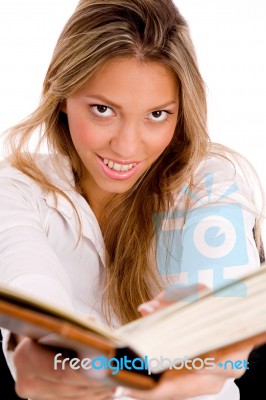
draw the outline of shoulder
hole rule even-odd
[[[195,185],[208,177],[212,176],[216,181],[233,180],[237,179],[238,180],[242,178],[239,172],[238,163],[234,159],[230,157],[230,158],[225,155],[215,154],[210,154],[203,159],[199,164],[194,173],[192,177],[192,181]]]
[[[259,182],[253,167],[242,156],[232,152],[232,155],[214,153],[208,155],[201,161],[191,177],[190,182],[186,182],[181,189],[175,196],[175,206],[179,208],[180,205],[186,208],[191,208],[204,206],[213,204],[236,203],[249,210],[254,214],[258,214],[260,207],[260,201],[261,195]]]
[[[74,181],[72,171],[70,165],[67,160],[63,157],[59,159],[47,154],[38,154],[36,158],[36,168],[56,187],[66,194],[65,197],[48,190],[39,182],[20,170],[12,166],[8,159],[2,160],[0,163],[0,197],[1,209],[4,205],[7,207],[20,204],[22,206],[23,203],[25,207],[41,208],[44,204],[49,207],[69,216],[73,215],[73,209],[70,203],[64,198],[70,196],[74,191]],[[59,172],[58,163],[60,163],[62,173]]]
[[[232,153],[232,155],[220,154],[213,154],[209,155],[204,159],[201,162],[192,177],[192,186],[198,191],[204,190],[211,195],[215,196],[215,194],[224,197],[243,197],[250,202],[254,202],[254,189],[256,185],[259,189],[259,183],[254,169],[246,159],[237,153]]]
[[[73,183],[73,176],[70,165],[69,161],[64,157],[45,154],[40,153],[35,156],[34,161],[36,166],[36,170],[38,169],[51,183],[60,188],[65,189],[72,187]],[[17,168],[13,167],[8,157],[0,162],[0,180],[3,181],[11,180],[14,182],[20,182],[21,184],[25,184],[32,187],[41,187],[41,184],[38,183],[31,177]],[[63,173],[59,171],[58,165],[60,165],[60,169]]]
[[[19,170],[13,167],[8,159],[5,159],[0,162],[0,183],[1,209],[3,206],[3,204],[13,204],[13,202],[23,202],[23,200],[30,201],[33,197],[33,193],[34,181],[28,176]]]

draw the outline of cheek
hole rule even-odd
[[[100,136],[94,126],[86,121],[85,123],[82,119],[77,119],[69,121],[69,127],[72,140],[76,148],[77,148],[81,150],[85,150],[89,148],[95,148],[99,146],[100,142],[101,134]]]
[[[151,148],[153,148],[153,152],[155,153],[156,152],[160,154],[161,153],[167,148],[171,141],[173,137],[174,133],[173,134],[173,129],[169,129],[169,130],[162,132],[157,138],[157,140],[153,140],[151,143]]]

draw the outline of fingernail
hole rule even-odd
[[[157,300],[153,300],[145,303],[143,303],[138,307],[138,311],[143,311],[152,312],[157,310],[160,306],[161,305],[159,301]]]
[[[140,312],[145,312],[150,313],[154,311],[153,307],[147,303],[144,303],[142,304],[136,309]]]

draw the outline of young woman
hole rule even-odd
[[[221,146],[212,144],[208,138],[205,89],[198,67],[187,24],[171,0],[81,0],[59,38],[44,82],[41,104],[31,116],[10,130],[8,141],[9,155],[1,165],[0,180],[0,229],[1,283],[16,287],[47,301],[70,309],[87,318],[91,317],[115,327],[144,315],[163,305],[162,295],[157,298],[157,303],[147,303],[170,285],[202,283],[213,288],[227,279],[235,279],[248,271],[259,267],[259,235],[258,214],[253,197],[252,184],[248,185],[245,173],[238,168],[237,156]],[[222,370],[195,372],[174,378],[166,372],[156,388],[151,391],[118,390],[70,369],[62,372],[52,370],[54,353],[24,337],[11,352],[9,332],[3,330],[4,350],[20,396],[34,400],[50,399],[104,399],[127,396],[142,399],[183,399],[202,395],[201,399],[236,399],[240,397],[233,380],[245,371]],[[40,133],[40,140],[34,152],[29,151],[28,144],[37,128]],[[244,348],[226,357],[247,358],[252,347]],[[39,153],[42,143],[48,144],[49,154]],[[223,235],[216,235],[218,226]]]

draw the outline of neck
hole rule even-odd
[[[91,208],[97,219],[99,223],[103,218],[104,210],[107,205],[110,201],[113,198],[114,194],[108,193],[101,191],[101,189],[97,190],[94,187],[93,194],[91,190],[88,190],[88,186],[84,184],[82,184],[82,188],[83,196]]]

